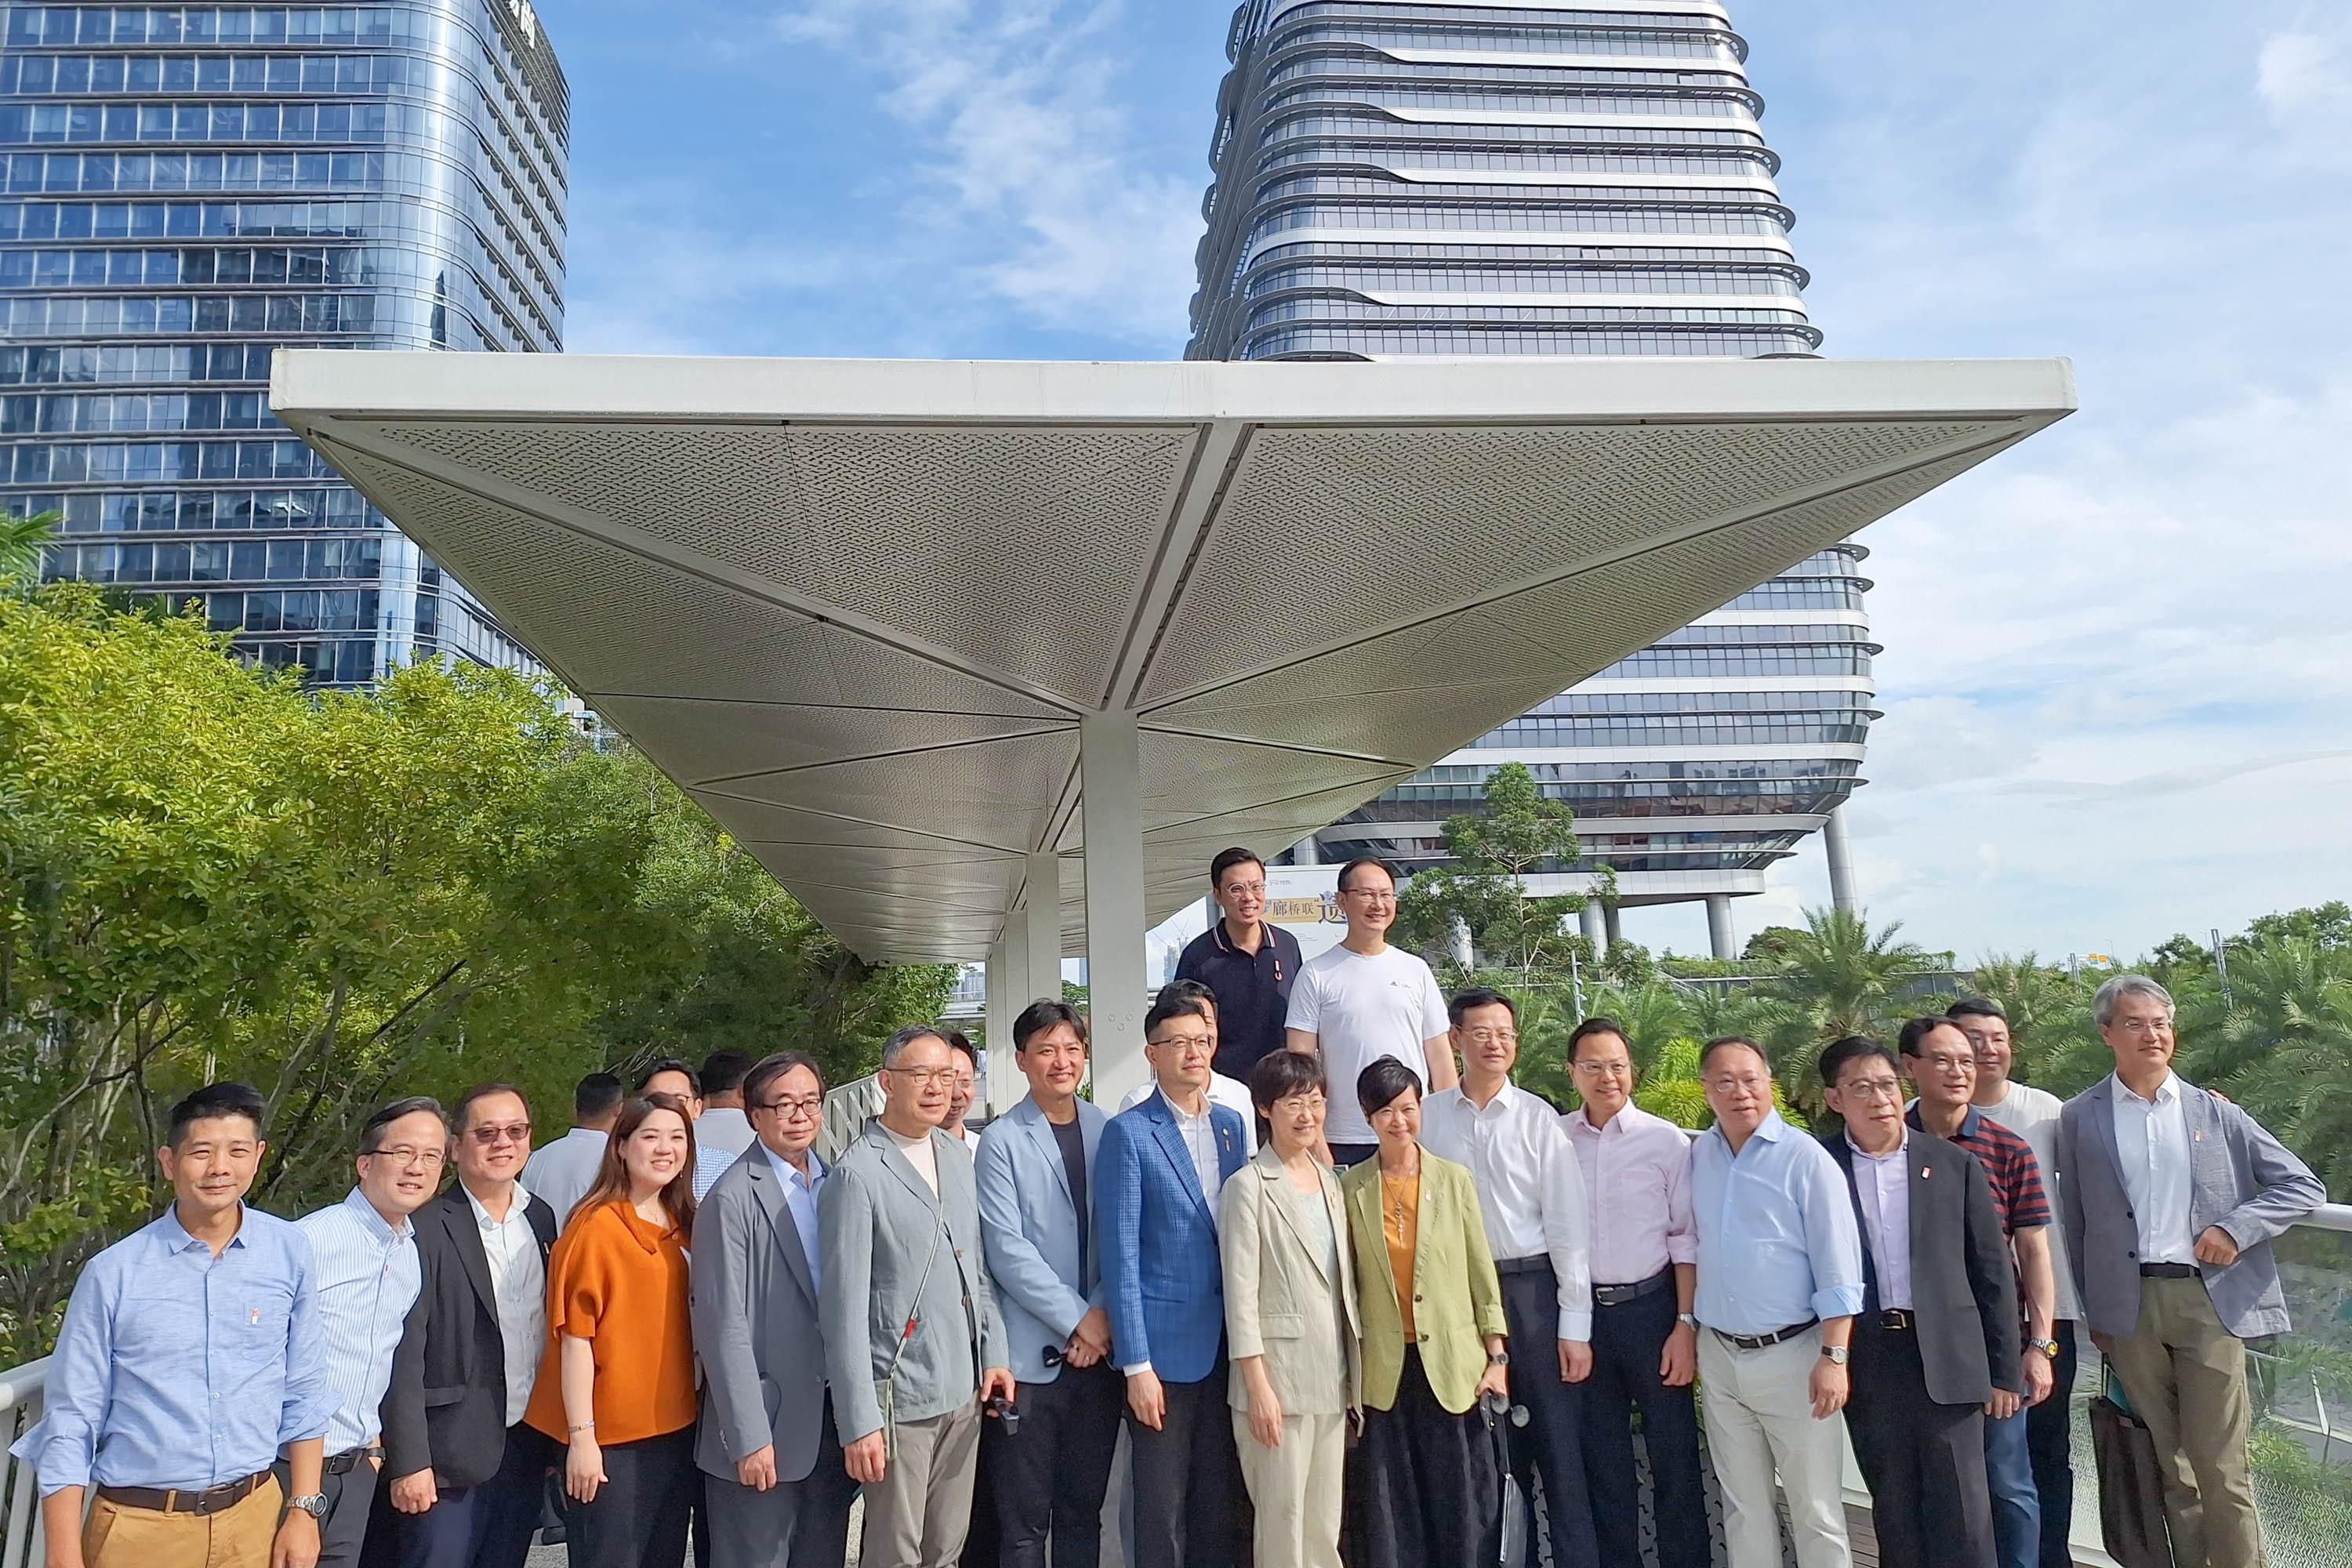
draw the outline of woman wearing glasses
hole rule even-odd
[[[1377,1153],[1341,1177],[1363,1330],[1364,1436],[1349,1477],[1354,1562],[1361,1568],[1412,1568],[1419,1564],[1492,1563],[1497,1557],[1501,1516],[1496,1437],[1479,1401],[1507,1394],[1505,1311],[1474,1180],[1466,1168],[1426,1152],[1420,1144],[1421,1085],[1418,1074],[1392,1057],[1365,1067],[1356,1083],[1359,1105],[1378,1140]]]
[[[653,1093],[625,1102],[614,1123],[598,1176],[572,1213],[549,1259],[549,1338],[525,1419],[562,1447],[567,1542],[572,1568],[680,1568],[685,1553],[694,1473],[693,1429],[697,1415],[694,1352],[689,1323],[687,1249],[695,1214],[692,1184],[696,1163],[688,1105],[674,1094]]]

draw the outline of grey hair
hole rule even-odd
[[[888,1037],[882,1050],[879,1066],[884,1070],[896,1070],[908,1047],[917,1041],[926,1038],[938,1039],[944,1046],[948,1044],[945,1035],[938,1028],[926,1023],[904,1026]]]
[[[2110,1024],[2118,1006],[2128,997],[2150,998],[2163,1005],[2168,1013],[2174,1008],[2174,1001],[2165,988],[2152,979],[2136,973],[2116,975],[2101,985],[2094,997],[2093,1009],[2095,1025],[2103,1029]]]

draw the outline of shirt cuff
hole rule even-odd
[[[1562,1309],[1559,1315],[1559,1339],[1565,1341],[1588,1343],[1591,1341],[1592,1313],[1589,1310],[1577,1311]]]
[[[1816,1317],[1825,1321],[1833,1318],[1858,1316],[1863,1308],[1864,1292],[1863,1285],[1855,1284],[1832,1286],[1817,1290],[1812,1297],[1812,1305]]]
[[[1696,1265],[1699,1246],[1695,1236],[1670,1236],[1667,1240],[1667,1249],[1670,1264],[1680,1265]]]
[[[1149,1359],[1130,1364],[1121,1365],[1120,1370],[1123,1375],[1130,1376],[1141,1373],[1148,1373],[1153,1371],[1152,1363]]]

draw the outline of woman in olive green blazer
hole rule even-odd
[[[1341,1177],[1363,1333],[1364,1440],[1356,1451],[1349,1483],[1358,1568],[1415,1568],[1421,1564],[1493,1562],[1500,1545],[1501,1505],[1496,1431],[1480,1400],[1507,1394],[1505,1311],[1473,1177],[1465,1168],[1425,1152],[1419,1144],[1421,1081],[1402,1061],[1385,1058],[1365,1068],[1356,1086],[1360,1106],[1380,1140],[1378,1154]]]

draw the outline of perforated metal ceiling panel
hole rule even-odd
[[[1059,852],[1066,942],[1085,933],[1080,715],[1124,711],[1139,718],[1145,902],[1153,920],[1200,894],[1205,859],[1230,842],[1274,854],[1472,738],[2012,444],[2074,406],[2063,362],[1539,362],[1359,364],[1056,364],[646,360],[300,352],[278,356],[274,406],[600,712],[677,780],[845,941],[871,959],[979,959],[1003,932],[1037,846]]]

